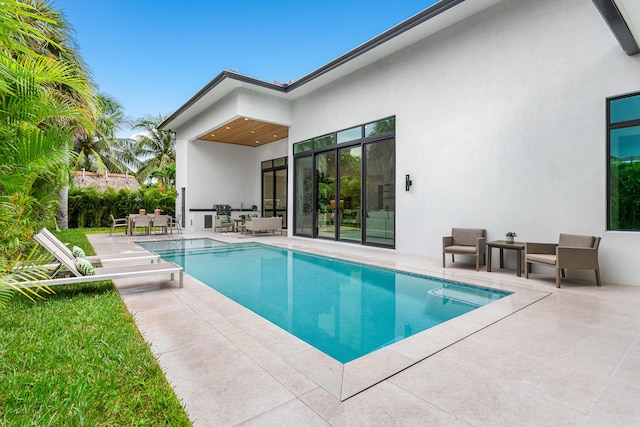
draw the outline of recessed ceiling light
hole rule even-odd
[[[216,136],[214,135],[216,134],[211,134],[212,137]]]
[[[256,140],[255,143],[258,144],[259,142],[260,141]]]
[[[273,137],[277,137],[278,136],[274,134]]]
[[[256,132],[252,130],[250,133],[253,134]]]
[[[245,122],[246,121],[250,120],[248,118],[244,118]]]
[[[229,130],[230,128],[231,127],[227,126],[226,129]]]

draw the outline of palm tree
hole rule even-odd
[[[91,171],[105,174],[109,172],[122,173],[132,173],[127,164],[132,159],[131,150],[127,146],[128,141],[118,140],[115,135],[116,131],[124,124],[125,120],[121,105],[113,98],[105,94],[98,93],[96,97],[97,101],[97,113],[93,129],[82,129],[74,139],[74,151],[76,155],[74,169]]]
[[[147,116],[137,121],[134,125],[134,129],[144,130],[135,138],[134,145],[134,153],[138,159],[136,163],[136,175],[139,182],[143,182],[151,177],[151,173],[155,170],[162,169],[175,162],[175,143],[172,133],[160,131],[157,127],[167,118],[160,114],[156,116]]]
[[[55,220],[56,191],[59,186],[60,171],[67,171],[68,147],[74,129],[79,125],[91,126],[92,89],[85,70],[80,64],[52,54],[54,50],[67,52],[67,46],[55,42],[44,29],[56,25],[55,13],[46,12],[40,15],[41,3],[4,0],[0,4],[0,271],[4,271],[25,250],[37,226]],[[0,294],[6,295],[7,283],[3,280],[0,284]]]
[[[176,167],[175,162],[168,165],[166,165],[162,168],[153,170],[150,174],[150,178],[156,179],[158,188],[160,192],[165,193],[171,191],[175,189]]]
[[[93,118],[95,114],[96,106],[89,74],[86,67],[78,53],[73,35],[73,30],[59,11],[43,0],[12,0],[10,3],[29,11],[18,19],[25,26],[41,35],[40,37],[31,37],[29,32],[16,34],[15,39],[22,45],[39,55],[68,65],[67,73],[75,77],[82,85],[53,84],[50,89],[55,91],[61,102],[66,102],[68,107],[75,108],[80,113],[75,117],[55,117],[53,124],[71,129],[74,135],[87,133],[94,127]],[[66,229],[68,224],[68,186],[70,178],[70,172],[68,167],[58,168],[57,181],[61,183],[59,189],[57,219],[60,228]],[[70,135],[64,143],[66,148],[70,146],[72,139]],[[72,156],[68,156],[68,165]]]

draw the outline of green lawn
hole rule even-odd
[[[190,426],[190,422],[111,282],[107,281],[53,288],[56,294],[34,303],[18,294],[0,314],[0,426],[153,426],[157,425]],[[88,255],[94,253],[82,230],[71,230],[57,234],[61,240],[85,248]]]

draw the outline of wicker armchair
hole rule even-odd
[[[219,229],[222,233],[223,229],[225,231],[234,230],[234,224],[231,220],[230,216],[226,215],[217,215],[216,214],[215,219],[214,231],[218,231]]]
[[[559,243],[525,243],[525,277],[528,278],[532,264],[536,264],[545,265],[556,269],[556,287],[561,288],[561,277],[565,277],[565,269],[584,269],[595,270],[596,280],[597,286],[601,286],[598,258],[598,250],[601,237],[591,236],[567,234],[560,234]]]
[[[486,229],[457,228],[453,228],[451,235],[443,237],[443,247],[442,264],[445,269],[445,260],[446,254],[451,254],[452,262],[455,262],[454,254],[472,256],[476,258],[476,271],[479,271],[480,262],[485,263]]]

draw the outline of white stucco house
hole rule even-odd
[[[443,0],[298,80],[285,84],[267,82],[225,69],[165,121],[159,128],[176,133],[178,206],[186,229],[210,228],[213,204],[230,204],[236,215],[255,204],[262,216],[283,216],[290,238],[326,239],[440,258],[443,238],[454,227],[486,228],[488,240],[503,239],[506,231],[517,231],[520,241],[555,242],[561,232],[600,236],[600,269],[604,282],[640,285],[640,192],[621,184],[623,175],[640,157],[640,0]],[[567,272],[576,276],[592,277],[593,272]]]

